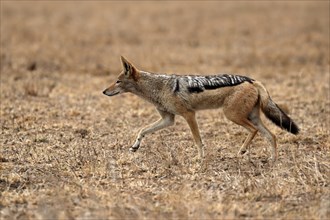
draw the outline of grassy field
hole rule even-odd
[[[255,2],[139,2],[71,2],[53,1],[17,2],[1,1],[1,39],[0,174],[0,219],[236,219],[240,218],[317,219],[330,218],[330,145],[329,10],[329,1]],[[262,81],[275,101],[288,107],[291,116],[301,128],[301,133],[295,136],[282,131],[265,119],[265,123],[278,136],[279,160],[274,166],[269,162],[270,146],[259,134],[254,141],[248,156],[239,158],[235,155],[247,134],[244,129],[227,120],[220,109],[198,112],[198,120],[205,147],[206,159],[200,163],[194,159],[197,154],[188,126],[182,118],[177,117],[176,125],[146,137],[139,151],[132,153],[128,151],[140,128],[156,120],[159,116],[153,106],[130,94],[108,98],[101,93],[113,81],[121,70],[120,55],[124,55],[140,69],[156,72],[183,74],[239,73]]]

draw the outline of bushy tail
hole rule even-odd
[[[293,134],[298,134],[299,132],[299,128],[289,116],[274,102],[272,100],[269,95],[267,90],[266,89],[260,82],[256,81],[252,82],[258,90],[259,92],[259,96],[261,105],[261,109],[268,119],[269,119],[275,124],[281,128],[284,129]]]

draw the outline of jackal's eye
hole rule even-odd
[[[121,81],[119,80],[117,80],[116,83],[117,84],[121,83]]]

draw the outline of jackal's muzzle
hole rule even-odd
[[[103,94],[108,96],[112,96],[116,95],[120,93],[120,91],[114,91],[116,90],[111,91],[107,89],[103,91]]]

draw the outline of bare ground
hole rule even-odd
[[[0,184],[0,219],[146,219],[183,219],[262,218],[325,219],[330,217],[329,162],[329,122],[330,106],[329,93],[329,2],[240,2],[236,3],[218,2],[199,3],[195,2],[125,3],[91,2],[15,2],[1,1],[1,29]],[[288,106],[291,116],[301,128],[301,133],[295,137],[277,128],[265,119],[265,123],[278,137],[279,159],[275,166],[268,162],[270,155],[268,143],[258,135],[248,155],[240,158],[235,155],[247,134],[244,129],[228,121],[219,110],[198,112],[198,120],[205,145],[206,156],[204,162],[196,161],[197,151],[194,147],[189,129],[183,119],[178,117],[175,126],[146,137],[138,153],[128,151],[139,129],[159,118],[153,106],[128,93],[110,99],[101,93],[121,70],[119,55],[125,55],[140,68],[154,72],[203,74],[223,72],[244,74],[263,82],[276,102]]]

